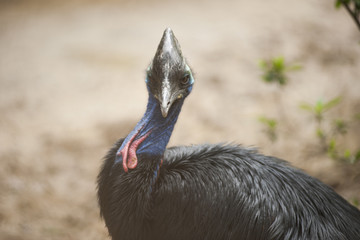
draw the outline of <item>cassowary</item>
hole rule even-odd
[[[100,210],[112,239],[117,240],[205,240],[221,239],[226,240],[278,240],[283,239],[360,240],[360,211],[345,200],[329,187],[318,180],[291,166],[285,161],[272,157],[262,155],[254,150],[232,145],[223,144],[173,147],[165,149],[185,99],[193,88],[194,80],[191,69],[182,54],[179,44],[172,31],[169,27],[164,33],[155,55],[146,72],[146,84],[149,95],[145,114],[126,138],[118,141],[107,154],[98,178],[98,195]]]

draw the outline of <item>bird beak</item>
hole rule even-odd
[[[160,103],[161,112],[163,117],[166,118],[168,115],[169,110],[174,101],[173,92],[171,85],[171,73],[174,68],[185,63],[179,44],[171,29],[167,28],[164,33],[160,42],[156,53],[152,62],[152,69],[157,69],[157,73],[158,72],[162,73],[161,86],[161,93],[157,96]]]
[[[161,112],[163,117],[166,118],[167,117],[169,108],[166,106],[162,105],[161,108]]]
[[[168,114],[168,112],[172,104],[170,89],[168,86],[163,86],[160,100],[160,104],[161,112],[163,117],[166,118]]]

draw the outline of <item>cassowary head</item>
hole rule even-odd
[[[138,161],[138,156],[143,156],[144,160],[150,156],[154,159],[160,160],[165,150],[176,122],[185,98],[191,92],[194,81],[190,68],[182,55],[179,44],[171,29],[167,28],[163,35],[154,57],[146,73],[146,82],[149,93],[149,98],[147,108],[143,117],[124,140],[117,152],[115,163],[122,162],[124,171],[128,173],[128,169],[132,169],[136,168]]]
[[[146,81],[149,92],[159,102],[163,118],[167,117],[169,110],[175,101],[186,97],[192,89],[194,81],[191,70],[182,54],[179,44],[171,29],[167,28],[164,32],[155,55],[146,73]]]

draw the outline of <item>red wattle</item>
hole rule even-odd
[[[136,154],[137,147],[147,138],[151,131],[148,131],[147,133],[138,139],[134,140],[138,134],[140,132],[138,132],[132,136],[130,140],[128,142],[120,152],[121,156],[122,154],[123,164],[123,168],[125,172],[128,172],[128,169],[133,169],[137,166],[138,160]]]

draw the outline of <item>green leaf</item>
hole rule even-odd
[[[283,66],[285,66],[284,62],[284,58],[282,57],[277,57],[279,58],[274,58],[272,62],[274,68],[278,71],[283,71],[285,67]]]
[[[266,129],[264,131],[268,137],[272,142],[276,141],[277,137],[276,129],[277,123],[278,122],[274,119],[272,119],[262,116],[258,118],[259,122],[263,123],[264,124]]]
[[[266,61],[264,60],[260,60],[259,63],[259,67],[264,70],[266,70],[268,66]]]
[[[300,65],[291,65],[293,66],[289,66],[285,69],[288,71],[296,71],[302,69],[302,66]]]
[[[316,131],[316,135],[320,138],[324,138],[325,136],[325,135],[322,129],[318,128]]]
[[[321,115],[323,113],[324,109],[324,105],[322,101],[323,100],[318,100],[315,105],[314,107],[314,111],[317,115]]]
[[[345,149],[344,156],[345,159],[350,159],[351,157],[351,152],[348,148],[346,151]]]
[[[339,1],[341,4],[349,4],[350,3],[350,1],[354,1],[354,0],[336,0]],[[356,1],[356,0],[355,1]]]
[[[337,97],[333,99],[324,104],[323,103],[323,107],[324,111],[326,111],[332,108],[340,103],[341,99],[341,97]]]
[[[358,10],[356,11],[360,11],[360,0],[354,0],[355,4],[355,8]]]
[[[277,125],[277,121],[274,119],[267,118],[263,116],[262,116],[258,118],[259,121],[264,124],[268,127],[272,129],[275,129]]]
[[[340,8],[342,4],[343,3],[339,0],[335,1],[335,6],[336,8]]]
[[[282,86],[286,84],[288,80],[287,76],[285,75],[286,71],[298,69],[300,68],[299,65],[290,66],[286,66],[284,57],[280,56],[281,57],[277,57],[267,60],[260,60],[259,63],[259,67],[263,72],[262,76],[261,77],[265,82],[270,83],[277,83]]]
[[[339,97],[337,97],[325,103],[323,103],[323,101],[321,99],[316,102],[315,105],[311,105],[307,103],[302,103],[300,106],[301,109],[311,112],[315,114],[315,118],[320,122],[323,118],[323,113],[328,110],[335,106],[340,102],[341,98]]]
[[[311,112],[314,112],[313,106],[307,103],[301,103],[299,107],[304,110]]]
[[[340,119],[336,119],[334,122],[335,127],[335,131],[341,134],[346,134],[347,132],[348,125],[347,124],[344,120]]]
[[[336,141],[335,139],[331,139],[329,143],[327,152],[330,157],[335,160],[336,158],[337,160],[338,156],[336,148]]]
[[[264,123],[266,123],[267,119],[266,117],[262,116],[261,116],[258,118],[259,122]]]
[[[335,139],[331,139],[329,143],[329,150],[335,150],[336,148],[336,140]]]

